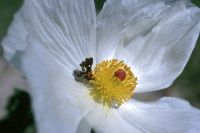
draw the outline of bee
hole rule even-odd
[[[92,69],[93,59],[91,56],[90,58],[86,58],[84,62],[83,60],[81,64],[80,63],[81,68],[81,72],[80,70],[74,70],[73,74],[74,74],[76,80],[82,80],[80,79],[88,81],[90,80],[94,80],[94,76],[92,74]]]

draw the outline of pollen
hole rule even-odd
[[[95,101],[109,107],[118,107],[132,98],[134,93],[134,90],[137,84],[137,79],[136,77],[128,66],[122,61],[116,60],[117,59],[113,59],[111,60],[107,60],[100,63],[96,65],[95,69],[91,72],[93,77],[94,78],[88,81],[88,82],[91,88],[91,92],[90,94]]]

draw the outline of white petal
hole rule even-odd
[[[44,132],[53,133],[57,132],[62,133],[67,133],[65,132],[73,133],[77,130],[79,123],[82,118],[82,113],[79,108],[77,108],[78,103],[80,100],[78,96],[77,98],[74,94],[79,92],[82,88],[76,82],[72,74],[71,70],[67,68],[65,69],[57,63],[47,50],[40,44],[34,41],[30,41],[30,46],[25,54],[22,62],[23,66],[23,69],[25,72],[31,88],[31,95],[33,103],[35,118],[36,116],[36,122],[39,133],[46,133]]]
[[[126,36],[136,37],[139,35],[144,33],[151,29],[157,22],[159,18],[157,18],[158,14],[159,14],[167,8],[163,3],[164,2],[155,2],[155,0],[146,0],[142,1],[132,0],[133,1],[127,0],[107,0],[103,8],[101,13],[98,15],[97,20],[97,37],[98,50],[97,57],[98,57],[100,61],[108,58],[113,58],[116,49],[121,41],[122,40],[124,39],[124,35],[131,33],[130,34],[132,35],[128,35]]]
[[[97,103],[90,98],[81,100],[86,103],[80,108],[90,108],[90,111],[86,113],[85,119],[92,128],[98,133],[123,133],[121,132],[130,133],[166,133],[170,132],[175,133],[197,133],[200,129],[200,111],[192,106],[187,102],[183,100],[176,98],[165,97],[156,102],[151,102],[145,103],[133,100],[130,102],[124,104],[118,109],[111,109]]]
[[[10,29],[11,34],[15,34],[15,36],[10,36],[8,33],[7,39],[4,43],[5,50],[9,59],[12,58],[14,53],[16,53],[16,50],[20,49],[20,52],[24,52],[24,49],[18,48],[10,48],[11,46],[13,47],[18,41],[19,36],[23,36],[24,34],[21,35],[20,30],[22,28],[15,28],[19,25],[17,21],[23,22],[22,30],[25,29],[28,35],[32,37],[36,40],[40,41],[41,44],[48,48],[57,60],[61,63],[65,65],[73,65],[78,66],[79,63],[87,57],[94,56],[95,52],[95,35],[96,37],[95,30],[96,16],[94,4],[94,0],[72,0],[74,1],[68,0],[25,0],[23,7],[20,11],[20,17],[16,16],[15,20],[12,25]],[[24,46],[23,42],[22,44],[15,45],[20,47]],[[22,39],[22,40],[26,37],[23,37]]]
[[[18,68],[20,69],[21,65],[21,57],[23,52],[26,48],[27,47],[27,43],[25,41],[28,34],[26,28],[24,27],[24,23],[22,19],[21,12],[20,10],[19,12],[15,14],[14,19],[14,20],[11,25],[8,31],[7,36],[3,39],[2,44],[4,51],[4,55],[7,60],[13,64]]]
[[[138,130],[130,124],[124,120],[123,120],[119,114],[115,109],[111,109],[106,107],[101,104],[96,103],[93,99],[91,99],[91,98],[87,100],[86,104],[84,104],[85,109],[86,108],[90,108],[90,110],[85,117],[85,119],[97,133],[130,133],[137,132]]]
[[[172,84],[176,77],[182,72],[192,52],[199,34],[200,28],[200,9],[185,1],[156,0],[142,1],[137,1],[121,0],[119,1],[109,0],[100,16],[100,26],[105,27],[110,32],[102,31],[103,32],[109,33],[111,40],[107,41],[107,37],[102,35],[103,40],[110,43],[105,43],[102,53],[112,51],[110,55],[115,58],[123,60],[132,67],[133,71],[138,78],[138,84],[135,92],[143,92],[156,90],[165,88]],[[114,4],[117,6],[110,7]],[[111,27],[116,30],[109,29]]]
[[[81,122],[80,122],[78,127],[76,133],[91,133],[92,128],[90,124],[84,119],[83,118]]]
[[[54,132],[65,133],[78,132],[79,129],[87,131],[92,128],[88,125],[85,129],[78,123],[83,119],[82,115],[86,112],[77,107],[85,94],[86,88],[74,80],[73,74],[73,70],[79,67],[79,63],[87,57],[94,56],[95,54],[95,25],[96,17],[94,4],[93,0],[47,0],[25,0],[24,5],[16,16],[9,33],[3,42],[4,49],[8,60],[15,60],[17,58],[20,62],[19,66],[25,73],[31,88],[31,93],[38,132],[44,133],[45,132],[56,133]],[[14,44],[17,42],[23,42],[16,45]],[[25,31],[20,35],[21,30]],[[17,56],[19,52],[21,56]]]
[[[119,112],[120,116],[127,122],[139,130],[140,132],[145,133],[161,133],[159,132],[166,133],[195,133],[199,132],[200,128],[200,111],[195,108],[194,108],[187,102],[183,100],[175,98],[165,97],[156,102],[142,103],[143,102],[133,101],[123,105],[120,107]]]

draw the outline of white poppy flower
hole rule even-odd
[[[146,92],[158,90],[166,88],[171,85],[176,78],[183,70],[192,52],[199,34],[200,28],[200,9],[196,7],[186,0],[107,0],[101,12],[97,16],[95,11],[94,0],[26,0],[20,10],[15,16],[14,20],[3,43],[6,58],[24,71],[31,88],[31,93],[37,127],[39,133],[89,133],[93,128],[96,132],[107,133],[183,133],[189,132],[196,133],[200,131],[200,111],[194,108],[186,101],[174,98],[166,97],[154,102],[143,103],[135,100],[133,96],[141,92]]]

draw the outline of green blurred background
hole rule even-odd
[[[4,108],[7,110],[7,114],[0,120],[0,132],[3,133],[35,133],[35,130],[33,117],[30,104],[30,98],[27,92],[17,89],[16,88],[13,94],[10,98],[7,103],[7,106]],[[173,96],[182,97],[189,101],[193,106],[200,108],[200,53],[200,39],[199,39],[197,44],[191,57],[185,69],[172,86],[168,89],[156,92],[154,93],[157,93],[168,96]],[[0,42],[5,35],[9,25],[11,22],[13,18],[13,14],[19,9],[22,4],[23,0],[0,0]],[[97,11],[100,11],[105,0],[95,0],[96,4]],[[192,0],[193,3],[200,7],[200,0]],[[0,49],[0,59],[3,51],[0,47]],[[1,90],[1,86],[0,84],[0,88]]]

